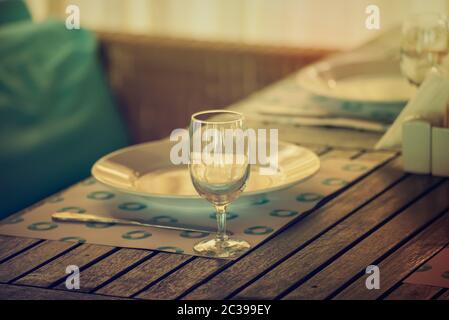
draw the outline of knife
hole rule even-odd
[[[122,225],[139,226],[152,227],[172,230],[185,231],[197,232],[206,233],[214,233],[215,229],[204,227],[202,229],[194,228],[185,225],[181,226],[164,225],[158,224],[153,224],[132,220],[118,219],[99,216],[88,214],[84,214],[69,212],[58,212],[53,214],[52,215],[52,219],[56,221],[86,223],[86,222],[101,223],[108,223]]]
[[[284,115],[279,114],[277,115],[273,114],[269,115],[265,113],[260,115],[252,116],[249,119],[262,122],[270,125],[277,124],[306,126],[319,127],[331,127],[351,129],[383,133],[387,130],[388,126],[382,123],[366,120],[331,116],[327,117],[323,116],[312,116]]]

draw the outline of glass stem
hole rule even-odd
[[[216,206],[215,205],[218,230],[216,235],[216,239],[219,241],[225,241],[229,238],[228,237],[226,233],[226,207],[227,206],[224,205],[220,206]]]

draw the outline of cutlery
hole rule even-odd
[[[251,119],[268,124],[295,125],[302,126],[325,127],[332,127],[377,132],[382,133],[386,131],[387,127],[385,124],[372,121],[358,119],[354,119],[342,117],[306,116],[288,115],[278,115],[270,114],[272,115],[264,114],[266,115],[252,116]]]
[[[212,233],[216,231],[213,228],[203,227],[201,229],[197,228],[191,228],[190,226],[184,225],[175,226],[162,224],[153,224],[134,220],[130,220],[111,218],[88,214],[84,214],[69,212],[59,212],[52,214],[52,219],[56,221],[86,223],[86,222],[101,223],[111,223],[121,225],[139,226],[152,227],[173,230],[186,231],[208,233]]]

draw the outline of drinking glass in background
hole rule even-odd
[[[439,14],[428,13],[411,16],[403,23],[401,42],[401,71],[413,85],[419,86],[424,80],[427,73],[431,68],[440,67],[448,62],[449,46],[449,25],[447,16]]]
[[[226,210],[229,204],[239,196],[245,187],[250,173],[250,165],[248,159],[248,152],[249,144],[246,137],[242,134],[244,129],[244,117],[241,113],[225,110],[210,110],[192,114],[190,129],[190,162],[189,166],[192,182],[197,192],[215,207],[218,229],[217,233],[214,238],[203,240],[194,246],[195,251],[204,255],[223,258],[229,258],[240,254],[249,249],[250,245],[247,241],[230,238],[226,232]],[[229,143],[232,143],[232,148],[229,148]]]

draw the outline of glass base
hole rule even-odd
[[[223,241],[219,241],[215,238],[211,239],[206,239],[198,243],[194,247],[194,251],[202,255],[213,257],[222,258],[230,258],[235,257],[240,255],[246,251],[250,248],[250,244],[243,240],[229,238]]]

